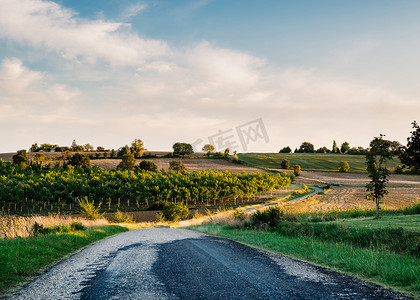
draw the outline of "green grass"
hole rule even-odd
[[[339,220],[331,223],[339,224],[354,228],[373,229],[396,228],[402,227],[405,230],[414,231],[420,233],[420,215],[413,215],[409,216],[383,216],[377,220],[372,217],[346,220]]]
[[[238,154],[240,161],[248,165],[263,168],[269,168],[280,169],[282,160],[286,159],[290,161],[290,167],[292,170],[294,165],[300,165],[303,171],[333,171],[338,172],[338,166],[341,161],[346,161],[349,163],[350,167],[349,173],[366,173],[365,156],[363,155],[329,154],[309,153],[292,153],[288,154],[278,153],[242,153]],[[388,167],[392,169],[401,163],[396,157],[388,163]]]
[[[191,229],[217,236],[228,238],[258,248],[308,261],[325,266],[354,275],[360,278],[367,280],[408,293],[420,298],[420,266],[419,259],[408,255],[402,255],[389,251],[376,248],[360,248],[348,243],[321,241],[314,238],[304,237],[290,237],[280,236],[277,232],[263,231],[258,231],[246,229],[235,229],[228,226],[214,225],[202,225],[188,227]]]
[[[42,269],[71,253],[96,241],[121,232],[128,231],[128,229],[120,226],[112,225],[93,228],[88,229],[84,231],[77,231],[69,233],[46,235],[21,239],[4,239],[0,240],[0,264],[1,268],[0,277],[0,297],[15,288],[21,283],[29,279]]]

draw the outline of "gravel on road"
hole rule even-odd
[[[282,256],[262,251],[225,239],[213,237],[200,233],[183,229],[159,228],[146,228],[133,230],[102,240],[63,260],[15,293],[10,299],[191,299],[410,299],[403,295],[357,279],[323,268]]]

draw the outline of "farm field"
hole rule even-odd
[[[302,170],[311,171],[333,171],[338,173],[338,166],[341,161],[347,161],[350,166],[349,173],[365,173],[366,169],[365,160],[365,155],[331,154],[307,153],[292,153],[288,154],[280,153],[243,153],[238,154],[240,161],[248,165],[265,169],[280,169],[281,162],[286,159],[290,161],[290,166],[292,169],[294,165],[301,165]],[[401,164],[397,158],[396,158],[388,163],[388,167],[392,169],[396,166]]]
[[[332,222],[333,223],[341,224],[349,227],[358,228],[376,229],[387,228],[398,228],[402,227],[405,230],[420,232],[420,215],[398,216],[387,216],[385,215],[378,219],[373,219],[372,217],[366,218],[351,219],[349,220],[345,219]]]

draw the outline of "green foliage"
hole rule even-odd
[[[371,192],[367,195],[367,199],[375,201],[376,207],[376,216],[379,217],[379,212],[380,208],[381,200],[388,192],[386,189],[386,185],[389,179],[390,171],[384,165],[388,160],[392,159],[393,154],[389,149],[390,145],[390,141],[384,140],[381,134],[380,137],[376,137],[371,141],[370,146],[371,150],[366,154],[366,161],[368,176],[371,180],[366,186],[367,191]]]
[[[45,154],[41,153],[36,153],[35,156],[35,160],[38,162],[42,162],[45,158]]]
[[[338,151],[338,149],[337,144],[335,140],[333,140],[333,142],[332,151],[331,149],[332,153],[337,153]]]
[[[181,202],[177,202],[179,203],[167,203],[164,207],[162,211],[162,216],[165,221],[173,222],[178,220],[187,218],[189,213],[189,209]]]
[[[135,158],[139,158],[143,156],[144,150],[145,150],[143,142],[139,139],[135,139],[131,144],[130,150],[132,154],[133,154]]]
[[[312,143],[308,142],[303,142],[300,147],[298,151],[300,153],[313,153],[314,151],[314,145]]]
[[[299,165],[295,165],[294,168],[294,174],[296,177],[300,176],[301,172],[301,166]]]
[[[273,227],[277,226],[278,222],[283,218],[284,212],[280,207],[276,206],[272,206],[265,210],[257,210],[252,216],[250,225],[254,227],[260,227],[264,226]]]
[[[182,155],[180,156],[190,155],[194,153],[192,145],[187,143],[182,143],[178,142],[173,145],[173,154],[176,155]]]
[[[124,154],[123,156],[122,154],[122,159],[118,166],[116,167],[119,169],[127,170],[131,170],[134,168],[136,161],[136,160],[133,154]]]
[[[83,231],[87,229],[86,226],[85,226],[80,222],[72,222],[70,226],[72,231]]]
[[[420,174],[420,127],[415,120],[412,124],[413,128],[413,131],[411,131],[411,136],[407,138],[407,146],[401,147],[401,153],[399,157],[402,163],[406,166],[413,169],[413,173]]]
[[[239,163],[239,158],[237,154],[235,153],[232,157],[232,162],[235,163]]]
[[[88,196],[83,199],[78,199],[78,202],[81,208],[80,213],[82,213],[87,219],[91,220],[95,220],[100,218],[106,213],[100,213],[101,202],[96,208],[93,200],[91,201],[88,200]]]
[[[291,153],[292,151],[290,147],[288,146],[287,146],[283,148],[278,152],[281,153]]]
[[[90,168],[91,166],[89,155],[76,153],[77,154],[75,154],[69,158],[68,163],[70,165],[75,167]]]
[[[126,213],[122,212],[117,209],[117,210],[111,220],[112,223],[134,223],[133,216]]]
[[[349,151],[350,149],[349,143],[347,142],[343,142],[345,143],[342,143],[340,150],[343,154]]]
[[[339,172],[348,172],[350,168],[350,166],[347,161],[341,161],[338,167]]]
[[[228,148],[226,148],[224,152],[224,158],[228,158],[229,157],[230,149]]]
[[[281,164],[281,168],[284,169],[289,169],[290,165],[290,161],[285,159],[286,160],[282,160]]]
[[[41,224],[35,222],[33,226],[32,227],[32,236],[46,235],[51,234],[64,233],[68,233],[74,231],[81,231],[86,230],[86,228],[82,223],[78,222],[74,222],[70,225],[62,225],[64,224],[54,226],[46,227],[45,227]]]
[[[157,172],[159,172],[158,165],[154,162],[149,160],[142,160],[139,165],[139,169],[146,171]]]
[[[21,150],[16,152],[18,153],[14,155],[13,154],[12,160],[13,158],[13,165],[25,165],[29,164],[29,158],[26,150]]]
[[[171,161],[169,164],[169,169],[175,171],[181,172],[186,171],[186,168],[182,161],[181,161],[175,160],[177,161]]]
[[[202,151],[206,153],[208,157],[209,156],[213,153],[214,153],[215,149],[215,148],[212,144],[207,144],[203,146]]]

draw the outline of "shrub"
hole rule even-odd
[[[284,169],[289,169],[290,165],[290,164],[289,160],[285,159],[283,160],[282,160],[281,164],[281,168]]]
[[[136,160],[133,154],[124,154],[123,156],[122,154],[122,159],[121,161],[117,167],[119,169],[127,170],[131,170],[133,169],[136,162]]]
[[[152,161],[148,161],[145,160],[141,161],[139,165],[139,169],[147,171],[158,172],[160,172],[159,171],[158,167],[156,163]]]
[[[158,201],[154,202],[151,206],[149,206],[147,210],[163,210],[163,209],[168,202],[166,201]]]
[[[94,220],[98,219],[104,215],[104,213],[100,214],[100,209],[101,203],[99,203],[98,207],[95,207],[94,202],[92,199],[91,203],[86,196],[84,199],[78,199],[78,202],[82,209],[80,211],[86,218],[90,220]]]
[[[122,212],[118,210],[117,210],[114,215],[112,219],[111,220],[112,223],[134,223],[133,218],[134,217],[126,213]]]
[[[245,213],[243,211],[239,210],[235,210],[233,213],[234,220],[235,219],[242,221],[245,220]]]
[[[275,227],[282,218],[284,214],[283,210],[280,207],[276,206],[272,206],[267,209],[262,211],[258,210],[252,215],[251,220],[251,225],[256,226],[261,226],[266,224],[267,226],[271,227]]]
[[[169,168],[171,170],[177,171],[181,172],[186,170],[186,168],[182,161],[172,161],[168,164],[170,165]]]
[[[39,162],[42,162],[45,158],[45,154],[41,153],[36,153],[35,156],[35,160]]]
[[[350,168],[350,167],[347,161],[341,161],[338,168],[339,172],[348,172]]]
[[[239,158],[237,154],[235,153],[232,157],[232,162],[235,163],[239,163]]]
[[[86,230],[86,226],[85,226],[80,222],[72,222],[70,226],[72,231],[82,231]]]
[[[283,148],[278,152],[281,153],[291,153],[292,151],[290,147],[288,146]]]
[[[13,161],[13,165],[18,165],[29,164],[29,158],[26,150],[21,150],[16,152],[18,153],[14,155],[13,155],[12,159]]]
[[[394,173],[397,174],[403,174],[403,167],[399,165],[397,165],[394,169]]]
[[[177,221],[181,219],[183,219],[187,217],[189,213],[189,209],[181,202],[177,202],[179,203],[167,203],[164,207],[162,211],[162,216],[163,220],[171,222],[173,221]]]
[[[91,166],[90,159],[88,155],[85,155],[77,153],[70,157],[68,164],[73,166],[75,167],[90,168]]]
[[[296,177],[300,176],[301,172],[301,166],[299,165],[295,165],[294,168],[294,174]]]

